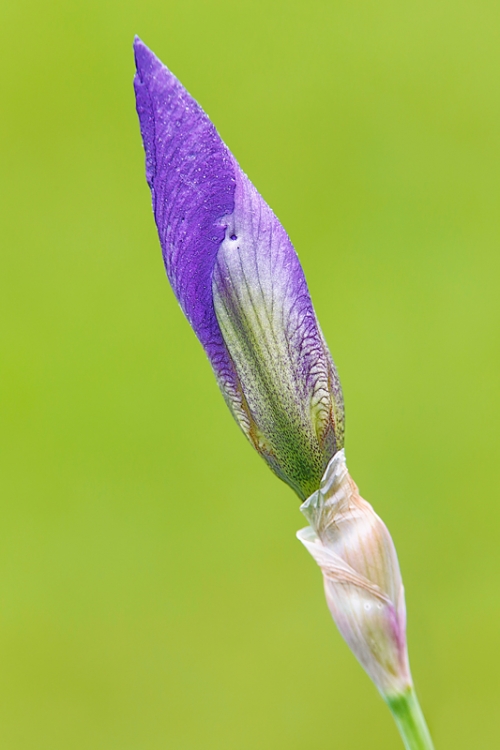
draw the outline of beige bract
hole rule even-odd
[[[412,684],[408,660],[406,641],[406,620],[404,590],[396,551],[388,529],[369,504],[361,496],[346,467],[344,450],[340,450],[332,459],[323,477],[320,489],[311,495],[300,508],[311,525],[298,532],[297,536],[314,558],[322,570],[327,604],[342,635],[359,661],[385,697],[397,695],[408,689]]]

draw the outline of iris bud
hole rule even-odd
[[[236,162],[205,113],[176,78],[138,38],[134,44],[137,71],[134,81],[139,119],[146,156],[146,175],[152,194],[153,209],[167,274],[181,307],[209,357],[221,391],[240,428],[276,474],[297,492],[302,501],[316,489],[331,458],[343,445],[344,420],[343,401],[338,375],[318,324],[300,262],[284,228]]]

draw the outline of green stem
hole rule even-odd
[[[413,688],[410,688],[403,694],[393,697],[387,697],[386,701],[392,713],[404,743],[406,750],[434,750],[433,743],[417,698]]]

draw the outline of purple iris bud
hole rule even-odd
[[[432,750],[432,742],[413,689],[407,653],[404,591],[395,547],[384,523],[362,497],[347,470],[343,448],[344,416],[342,395],[337,373],[320,329],[299,260],[281,224],[238,165],[205,113],[168,69],[137,37],[134,44],[137,72],[134,81],[141,130],[146,156],[146,177],[152,193],[153,209],[167,274],[180,305],[208,355],[224,398],[243,432],[278,476],[288,483],[304,501],[301,508],[310,525],[297,535],[321,568],[328,606],[339,630],[391,708],[407,748]]]
[[[152,193],[153,209],[167,274],[178,301],[207,354],[226,401],[243,432],[276,473],[304,499],[319,488],[324,473],[333,455],[343,447],[344,417],[342,394],[337,372],[321,332],[298,257],[282,225],[238,165],[205,113],[170,71],[137,37],[134,44],[137,71],[134,81],[141,131],[146,155],[146,177]]]

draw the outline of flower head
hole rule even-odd
[[[291,485],[303,500],[317,489],[331,457],[343,446],[343,400],[336,370],[321,332],[298,257],[281,224],[238,165],[205,113],[170,71],[137,37],[134,45],[137,70],[134,82],[140,126],[146,153],[146,175],[152,193],[153,209],[168,277],[182,309],[206,351],[226,401],[241,429],[277,475]]]

